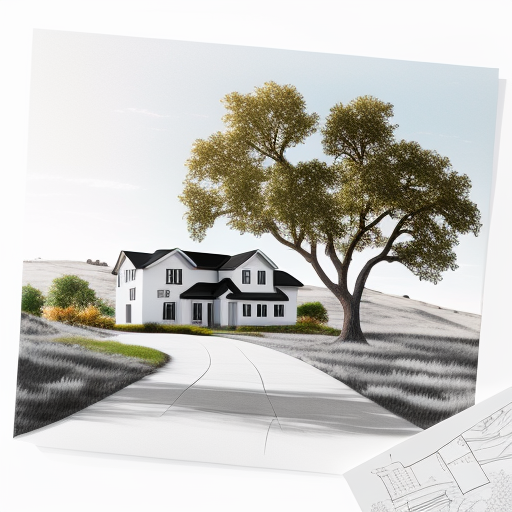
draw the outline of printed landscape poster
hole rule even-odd
[[[41,446],[194,461],[339,473],[374,454],[474,404],[483,279],[489,223],[498,87],[498,70],[315,53],[103,35],[39,30],[34,31],[26,207],[22,315],[15,436]]]

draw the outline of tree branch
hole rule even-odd
[[[345,254],[343,262],[343,266],[344,280],[346,283],[346,275],[348,272],[348,268],[352,259],[353,253],[357,245],[363,236],[374,227],[380,223],[384,218],[390,214],[392,210],[386,210],[369,224],[364,226],[364,218],[361,225],[361,218],[360,221],[360,227],[354,238],[350,244]]]
[[[313,240],[310,245],[311,245],[311,260],[310,262],[320,278],[327,288],[333,292],[337,296],[339,295],[341,290],[340,287],[333,282],[331,280],[324,271],[318,261],[317,254],[317,243]],[[346,292],[348,295],[348,290]]]
[[[296,246],[300,247],[305,237],[305,234],[303,230],[299,228],[299,232],[297,236],[294,236],[294,242]]]
[[[435,206],[433,203],[422,207],[410,213],[405,215],[399,220],[380,254],[371,259],[366,263],[356,279],[356,283],[354,289],[354,296],[361,297],[366,281],[371,270],[376,264],[382,261],[394,262],[395,261],[400,262],[400,260],[396,257],[388,255],[396,239],[403,234],[412,234],[411,230],[402,229],[405,223],[417,215]]]
[[[294,243],[286,239],[280,235],[279,230],[275,224],[276,223],[271,223],[269,226],[270,231],[274,238],[282,244],[294,250],[300,254],[311,264],[311,254],[301,247],[301,241],[297,241]]]
[[[343,265],[336,252],[333,239],[331,235],[328,235],[328,241],[326,245],[326,254],[331,260],[338,274],[338,286],[346,286],[346,280],[344,280],[342,276],[343,270]]]

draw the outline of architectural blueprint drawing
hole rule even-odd
[[[344,475],[364,512],[512,512],[512,388],[441,423],[354,469]]]

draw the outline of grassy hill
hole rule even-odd
[[[424,334],[473,339],[479,337],[481,317],[475,314],[454,311],[411,299],[390,295],[366,289],[363,295],[361,316],[363,331],[369,335],[387,333],[415,334]],[[111,274],[113,267],[92,265],[84,262],[59,260],[30,260],[23,263],[23,285],[29,283],[46,294],[54,278],[67,274],[74,274],[89,282],[90,287],[96,291],[97,296],[115,303],[116,276]],[[298,304],[313,301],[320,301],[327,308],[329,315],[329,325],[341,329],[343,322],[343,313],[337,300],[325,287],[305,286],[298,292]]]
[[[398,296],[390,295],[368,289],[364,289],[361,307],[361,322],[363,331],[368,337],[372,337],[394,333],[420,335],[427,334],[431,336],[452,337],[474,339],[479,337],[481,316],[476,314],[456,311],[419,301]],[[298,298],[298,304],[313,301],[319,301],[327,308],[329,315],[329,325],[340,329],[343,324],[343,313],[338,301],[328,289],[314,286],[305,286],[299,289]]]
[[[339,343],[334,336],[266,333],[258,337],[245,333],[240,339],[280,351],[303,360],[339,380],[398,415],[423,428],[428,427],[461,411],[474,404],[481,315],[455,311],[415,300],[365,289],[361,306],[362,327],[369,345]],[[75,274],[88,281],[99,297],[114,301],[116,278],[111,273],[112,268],[71,261],[37,261],[24,262],[23,284],[28,282],[45,293],[53,279],[64,274]],[[342,328],[343,312],[337,300],[325,287],[305,286],[299,289],[298,303],[320,301],[328,310],[330,327]],[[227,336],[237,337],[235,332]]]
[[[23,269],[22,284],[25,285],[29,283],[36,288],[40,290],[46,295],[53,279],[68,274],[75,275],[89,282],[89,286],[96,291],[97,296],[114,303],[115,299],[116,276],[112,274],[113,267],[92,265],[85,262],[61,260],[29,260],[23,262]]]

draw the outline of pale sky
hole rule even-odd
[[[301,256],[279,244],[270,236],[239,235],[219,221],[201,244],[191,241],[183,218],[184,206],[177,200],[186,172],[185,164],[193,142],[223,128],[221,98],[231,91],[247,92],[269,80],[295,85],[306,101],[309,111],[318,112],[323,120],[333,105],[368,93],[394,105],[397,138],[415,141],[448,157],[457,171],[468,175],[473,183],[472,198],[479,206],[484,226],[479,237],[461,237],[457,250],[459,270],[447,273],[438,285],[422,282],[399,264],[379,264],[371,274],[366,287],[387,293],[400,295],[463,311],[480,312],[488,229],[498,86],[498,69],[422,63],[316,53],[78,33],[36,30],[34,36],[29,132],[25,230],[31,229],[31,236],[25,238],[24,259],[101,259],[113,266],[121,250],[148,252],[168,248],[232,254],[259,248],[281,267],[306,284],[322,286],[321,281]],[[319,135],[314,135],[301,149],[294,150],[293,159],[323,158]]]

